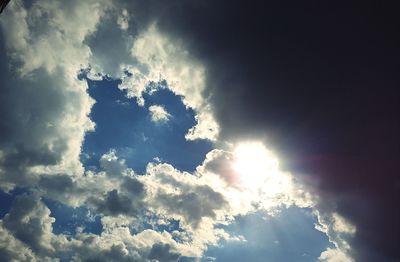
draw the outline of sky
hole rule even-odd
[[[323,261],[327,262],[376,261],[398,261],[398,237],[400,233],[400,179],[399,175],[400,134],[398,78],[399,55],[395,9],[383,3],[339,6],[334,3],[318,2],[216,1],[90,0],[84,1],[12,0],[0,15],[0,244],[0,261],[172,261]]]

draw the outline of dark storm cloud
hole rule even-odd
[[[203,62],[207,69],[207,87],[216,116],[221,126],[222,137],[229,139],[263,137],[269,145],[281,155],[284,167],[296,174],[301,174],[303,179],[311,184],[314,191],[322,197],[319,205],[324,209],[330,203],[337,207],[337,211],[357,226],[356,236],[350,243],[357,261],[393,260],[398,257],[399,207],[395,200],[399,198],[400,181],[398,177],[399,139],[398,105],[400,98],[397,91],[399,51],[396,47],[396,18],[390,7],[377,4],[372,6],[336,6],[332,4],[317,2],[304,5],[287,3],[273,4],[260,1],[169,1],[167,5],[159,1],[139,1],[131,7],[138,24],[157,20],[161,30],[184,41],[191,53]]]

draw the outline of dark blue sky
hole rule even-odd
[[[197,165],[201,164],[204,159],[206,153],[212,149],[211,143],[205,140],[187,141],[185,135],[188,129],[195,125],[194,112],[190,109],[186,109],[182,102],[181,97],[175,95],[167,89],[161,87],[158,91],[144,96],[146,106],[142,107],[137,105],[136,100],[126,98],[125,93],[118,88],[119,81],[112,80],[94,81],[88,80],[89,93],[96,101],[91,113],[91,118],[96,124],[96,131],[87,133],[83,146],[81,159],[87,168],[98,167],[98,161],[100,157],[111,149],[115,149],[119,157],[126,159],[127,165],[139,173],[143,173],[147,164],[156,157],[160,158],[162,162],[166,162],[183,171],[193,171]],[[152,123],[148,108],[152,105],[162,105],[172,117],[167,123]]]

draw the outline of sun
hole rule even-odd
[[[239,177],[240,183],[243,186],[250,189],[257,189],[261,187],[265,184],[265,181],[272,177],[277,173],[278,169],[278,159],[260,142],[244,142],[237,145],[234,151],[234,160],[232,164],[233,168],[237,173]]]

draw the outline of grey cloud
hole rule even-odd
[[[87,203],[98,211],[106,215],[116,215],[123,214],[132,216],[136,216],[143,211],[143,200],[145,196],[145,185],[135,177],[131,175],[133,171],[127,168],[123,160],[119,160],[115,154],[115,151],[102,156],[100,163],[105,172],[105,179],[113,180],[113,189],[108,191],[104,186],[105,193],[97,192],[96,195],[89,195],[85,201]],[[81,188],[83,192],[85,189],[85,183],[82,182]],[[86,188],[89,192],[91,190],[90,186]],[[93,180],[97,180],[95,176]]]
[[[148,261],[147,257],[160,259],[160,261],[171,261],[178,256],[170,244],[163,243],[157,234],[148,234],[144,239],[140,239],[140,236],[133,236],[129,233],[121,234],[123,232],[116,230],[120,234],[107,232],[101,236],[91,234],[79,233],[72,239],[68,239],[63,235],[56,235],[52,233],[52,223],[56,220],[50,216],[50,210],[43,204],[38,196],[29,194],[24,194],[17,196],[9,213],[0,222],[0,253],[2,261],[58,261],[59,259],[67,261],[118,261],[141,262]],[[144,245],[143,243],[149,243],[149,246]]]
[[[184,218],[184,222],[195,228],[199,226],[203,218],[211,218],[216,220],[218,213],[229,208],[229,204],[223,195],[206,184],[203,184],[199,177],[186,173],[182,173],[167,164],[150,164],[147,169],[147,176],[145,182],[149,188],[149,193],[150,197],[149,202],[150,206],[154,206],[162,214],[166,214],[173,217],[177,215]]]
[[[54,198],[56,194],[64,194],[72,192],[76,186],[74,182],[71,177],[72,176],[67,175],[58,174],[50,176],[45,176],[41,177],[38,184],[41,189],[47,191],[45,192]]]
[[[107,192],[101,199],[88,198],[88,202],[96,208],[100,212],[106,215],[117,215],[122,214],[137,215],[141,209],[140,202],[136,199],[132,199],[132,197],[120,192],[116,189]]]
[[[170,262],[177,261],[180,256],[179,254],[171,251],[171,247],[169,244],[157,243],[152,246],[152,247],[148,256],[149,260],[155,260],[161,262]]]
[[[84,261],[91,262],[108,262],[106,261],[115,262],[120,262],[118,261],[127,262],[136,262],[143,261],[138,254],[138,256],[130,256],[127,252],[125,248],[122,244],[118,244],[116,245],[112,245],[110,249],[104,250],[99,251],[101,252],[96,252],[95,250],[91,250],[91,253],[87,254],[80,254],[80,258],[83,258]]]
[[[50,210],[42,203],[38,197],[25,194],[19,196],[16,198],[10,211],[3,219],[3,226],[19,240],[24,243],[34,251],[40,253],[44,252],[45,253],[51,249],[52,223],[56,220],[48,215],[50,215]]]
[[[37,261],[32,251],[17,239],[14,238],[12,234],[5,229],[0,223],[0,257],[4,262],[13,261]]]
[[[39,178],[36,191],[45,196],[69,205],[75,206],[85,204],[89,205],[94,211],[109,215],[116,216],[120,214],[135,216],[143,211],[143,199],[145,196],[145,186],[132,173],[133,171],[126,166],[123,160],[118,159],[114,152],[103,155],[100,161],[100,165],[104,171],[97,174],[82,176],[73,176],[65,174],[61,174],[43,175]]]
[[[26,176],[28,168],[40,165],[55,165],[60,162],[63,155],[68,150],[68,135],[64,134],[60,126],[58,126],[60,119],[59,117],[63,110],[70,106],[74,98],[75,94],[66,92],[56,87],[60,84],[60,80],[52,79],[43,72],[38,71],[35,80],[17,80],[16,75],[10,72],[2,62],[0,75],[10,75],[8,79],[2,77],[2,83],[0,109],[0,115],[3,120],[1,124],[1,138],[0,142],[1,150],[0,163],[4,169],[1,175],[1,180],[3,180],[3,185],[9,183],[23,185],[28,184],[32,177]],[[75,100],[80,100],[76,96]],[[3,60],[7,61],[4,56]],[[46,86],[42,85],[46,82]]]
[[[232,166],[232,162],[234,161],[233,153],[216,149],[207,154],[206,158],[202,166],[198,168],[200,172],[210,172],[222,178],[228,185],[233,186],[238,184],[238,176]]]
[[[87,37],[85,41],[91,49],[92,54],[90,60],[91,64],[96,67],[100,67],[101,72],[109,75],[112,77],[118,77],[121,73],[120,64],[137,64],[137,62],[130,54],[131,44],[133,40],[132,37],[137,34],[137,28],[131,22],[131,24],[127,31],[120,29],[117,24],[117,13],[114,11],[108,13],[106,17],[103,18],[102,22],[94,33]]]
[[[156,198],[156,200],[160,206],[173,214],[178,214],[183,216],[188,223],[195,227],[197,227],[203,218],[207,217],[216,219],[216,211],[224,209],[228,204],[221,193],[215,192],[210,186],[195,186],[187,191],[177,194],[159,193]]]
[[[108,176],[113,177],[119,177],[123,175],[123,174],[127,169],[127,167],[124,161],[125,160],[119,160],[114,150],[110,150],[108,153],[103,155],[100,160],[100,165],[104,170],[107,174]]]
[[[124,177],[121,188],[133,196],[140,196],[144,194],[144,185],[136,179],[131,177]]]

